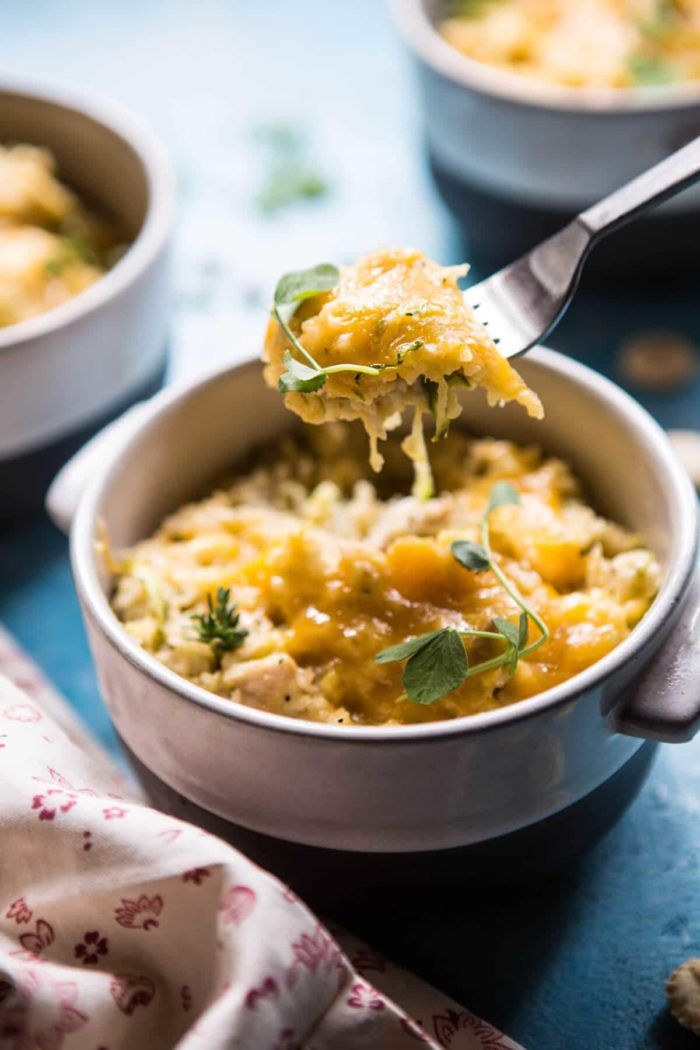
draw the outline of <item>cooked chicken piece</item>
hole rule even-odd
[[[236,699],[246,705],[267,710],[278,710],[284,702],[285,697],[293,698],[299,690],[299,684],[297,679],[298,665],[287,653],[275,653],[260,659],[237,663],[232,663],[222,672],[222,682],[228,689],[235,691]]]
[[[435,498],[427,502],[418,500],[414,497],[406,497],[389,505],[380,516],[378,520],[367,536],[368,543],[380,549],[385,549],[397,538],[404,535],[434,535],[447,526],[454,507],[454,498],[449,495]]]

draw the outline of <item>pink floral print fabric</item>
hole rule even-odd
[[[62,729],[55,719],[60,701],[1,631],[0,666],[32,691],[23,691],[0,673],[0,1050],[296,1050],[408,1050],[420,1046],[461,1050],[518,1050],[515,1042],[344,933],[342,945],[288,889],[221,840],[142,804],[95,747],[88,755],[82,738],[76,744],[67,711]]]

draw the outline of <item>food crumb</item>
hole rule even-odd
[[[668,1002],[671,1013],[680,1024],[695,1034],[700,1036],[700,959],[690,959],[675,969],[668,978],[666,989]]]
[[[666,392],[676,390],[692,380],[698,367],[698,355],[694,344],[682,333],[670,330],[655,330],[649,329],[632,334],[621,345],[618,362],[618,372],[623,381],[644,390]]]

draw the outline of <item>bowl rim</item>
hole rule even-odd
[[[77,87],[59,83],[30,80],[3,73],[0,77],[0,95],[13,95],[57,106],[83,116],[104,127],[131,148],[143,166],[147,184],[148,199],[144,218],[138,233],[116,264],[92,285],[69,300],[31,318],[0,328],[0,353],[66,328],[99,309],[138,280],[164,248],[171,232],[175,201],[175,183],[173,169],[165,147],[149,126],[125,107],[104,97],[87,99]]]
[[[291,718],[225,700],[177,675],[141,648],[128,634],[114,613],[100,585],[94,541],[100,503],[124,457],[135,442],[146,438],[163,416],[176,413],[181,403],[230,372],[242,372],[260,368],[257,358],[218,367],[193,380],[172,385],[153,397],[118,453],[105,462],[82,496],[71,532],[71,558],[74,578],[84,611],[108,641],[130,664],[176,696],[231,720],[269,731],[352,744],[369,743],[384,745],[445,738],[486,731],[534,717],[574,699],[605,680],[652,642],[676,611],[694,575],[698,544],[696,492],[659,424],[624,390],[592,369],[553,350],[538,346],[531,354],[540,365],[606,399],[611,410],[624,417],[649,455],[659,459],[669,478],[680,508],[680,534],[675,541],[666,579],[648,612],[625,640],[595,664],[565,682],[535,696],[495,710],[442,721],[400,726],[342,726]]]
[[[472,59],[444,40],[426,11],[423,0],[389,0],[394,20],[405,43],[431,69],[464,88],[527,108],[579,115],[617,116],[679,111],[700,107],[700,82],[687,82],[658,86],[615,88],[569,87],[529,78]]]

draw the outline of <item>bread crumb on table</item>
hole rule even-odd
[[[692,380],[698,367],[698,355],[695,346],[683,333],[671,330],[648,329],[633,333],[623,343],[620,349],[617,367],[618,374],[623,381],[635,387],[648,391],[669,392],[677,389]]]
[[[700,959],[695,958],[687,961],[675,969],[668,978],[666,989],[670,1011],[676,1020],[684,1027],[700,1036]]]

